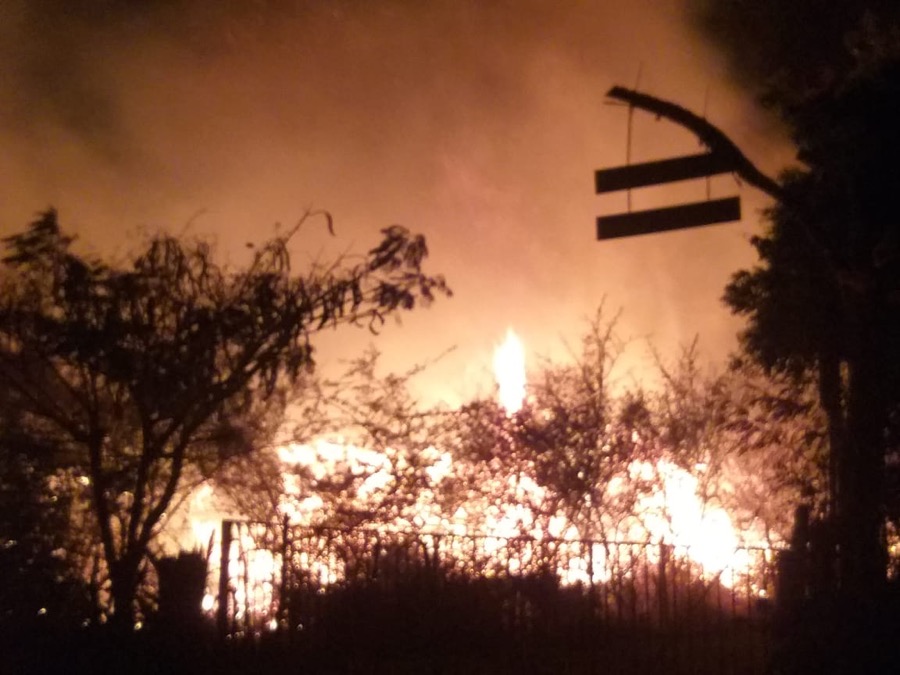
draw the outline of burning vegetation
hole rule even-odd
[[[748,437],[769,434],[743,408],[751,397],[735,398],[739,374],[701,376],[695,350],[689,350],[654,393],[618,387],[613,368],[622,346],[599,313],[583,340],[581,353],[571,365],[546,364],[527,386],[523,342],[511,330],[494,354],[497,400],[479,399],[455,410],[418,411],[403,398],[402,378],[379,387],[371,380],[343,391],[391,392],[374,407],[388,415],[386,420],[359,419],[354,441],[336,438],[278,447],[278,470],[269,478],[270,499],[259,511],[239,513],[240,490],[231,492],[231,510],[223,509],[229,489],[205,487],[189,502],[187,545],[218,538],[223,519],[229,519],[228,571],[223,577],[218,560],[212,564],[205,606],[214,614],[222,578],[229,578],[227,610],[237,625],[278,628],[282,585],[298,575],[324,588],[345,586],[363,566],[429,564],[464,575],[525,575],[541,572],[564,586],[588,587],[638,577],[649,567],[656,578],[667,565],[740,596],[743,603],[772,594],[774,552],[786,540],[791,524],[784,506],[798,497],[798,483],[769,484],[757,465],[773,447],[743,447]],[[797,414],[792,425],[816,428],[815,416]],[[374,376],[371,362],[353,367],[353,376]],[[817,469],[798,458],[798,479]],[[338,403],[342,411],[363,409]],[[352,435],[349,418],[343,430]]]
[[[331,380],[314,371],[312,336],[330,326],[359,323],[376,330],[386,316],[447,292],[443,280],[422,273],[425,240],[393,227],[366,257],[296,275],[289,266],[292,231],[257,249],[248,270],[233,272],[216,265],[209,246],[162,237],[120,269],[77,255],[49,211],[26,232],[7,240],[10,274],[5,278],[0,370],[6,378],[3,442],[22,451],[21,477],[66,525],[50,533],[34,527],[40,545],[54,542],[51,558],[90,610],[75,619],[85,627],[111,621],[120,631],[204,623],[224,636],[297,635],[309,646],[356,629],[350,618],[384,605],[401,624],[431,625],[426,597],[436,598],[457,621],[476,607],[489,608],[481,634],[520,642],[544,633],[553,616],[585,639],[616,630],[666,632],[727,618],[727,627],[741,620],[757,644],[773,589],[772,558],[790,530],[790,505],[804,500],[814,512],[821,489],[821,422],[802,380],[774,381],[742,363],[722,374],[703,371],[695,345],[672,365],[656,360],[660,386],[648,390],[616,370],[625,345],[601,310],[589,325],[571,361],[526,369],[525,344],[511,329],[494,355],[496,394],[474,398],[458,408],[419,406],[407,384],[420,371],[381,376],[374,350],[349,363],[343,376]],[[8,539],[4,548],[11,565],[21,565],[19,540]],[[52,618],[74,619],[73,604],[60,604]],[[188,576],[207,588],[179,588]],[[411,604],[407,613],[394,606],[404,596]],[[41,599],[36,616],[51,614]],[[31,449],[25,439],[47,442]]]

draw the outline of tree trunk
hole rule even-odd
[[[843,401],[843,386],[840,373],[841,363],[836,346],[831,343],[819,355],[817,362],[818,372],[818,391],[819,401],[826,415],[828,436],[828,477],[829,517],[833,527],[837,524],[839,517],[840,492],[839,459],[843,454],[842,447],[845,441],[846,429],[845,411]]]
[[[127,554],[118,560],[110,563],[110,571],[111,591],[113,602],[113,625],[128,631],[132,630],[135,620],[135,603],[139,578],[138,570],[140,561],[138,557],[131,554]]]
[[[885,431],[887,424],[887,401],[886,397],[884,331],[879,318],[884,315],[875,302],[861,302],[852,314],[854,321],[848,365],[847,427],[843,446],[839,455],[840,515],[839,540],[841,565],[839,570],[841,589],[844,595],[864,602],[875,601],[886,579],[886,552],[883,537],[885,474]]]

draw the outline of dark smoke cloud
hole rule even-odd
[[[724,60],[691,33],[684,3],[671,0],[616,2],[467,0],[232,2],[6,0],[0,4],[0,229],[4,234],[23,227],[35,212],[53,203],[89,248],[122,253],[140,227],[213,235],[227,255],[239,258],[244,242],[270,234],[273,223],[294,221],[308,206],[328,208],[335,215],[339,239],[330,242],[313,231],[308,256],[329,255],[374,243],[378,228],[398,221],[429,236],[433,269],[446,273],[457,296],[388,329],[379,344],[391,366],[403,367],[457,344],[458,350],[435,367],[429,385],[442,393],[464,392],[485,379],[492,347],[512,324],[532,350],[561,357],[560,335],[576,342],[582,322],[605,297],[608,309],[623,308],[622,333],[640,339],[649,335],[665,353],[699,333],[709,353],[718,358],[730,348],[737,325],[717,300],[730,273],[752,260],[746,236],[755,226],[759,197],[744,192],[746,224],[601,244],[594,241],[595,216],[624,208],[624,198],[593,196],[593,170],[625,161],[626,111],[604,104],[604,92],[614,83],[633,85],[640,71],[640,88],[703,110],[768,170],[778,169],[791,155],[751,100],[729,80]],[[697,151],[696,141],[684,132],[637,114],[631,152],[636,161]],[[702,199],[705,186],[692,184],[680,190],[635,195],[635,208],[678,199]],[[324,357],[352,356],[368,336],[338,334],[320,342]],[[713,196],[735,193],[735,182],[726,176],[712,181]]]

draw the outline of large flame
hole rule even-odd
[[[728,587],[735,582],[738,569],[746,573],[751,565],[749,553],[740,547],[770,548],[765,535],[752,531],[739,531],[726,509],[703,500],[698,478],[706,468],[699,464],[691,474],[665,456],[653,461],[635,460],[606,486],[611,497],[635,485],[641,486],[633,503],[634,513],[605,528],[608,537],[621,541],[668,546]],[[476,536],[482,543],[482,556],[501,556],[505,540],[526,535],[537,541],[547,538],[573,543],[591,538],[591,533],[582,533],[561,513],[541,522],[532,506],[543,504],[546,490],[525,472],[506,478],[511,501],[504,506],[493,504],[465,504],[451,514],[443,513],[433,496],[443,480],[453,473],[454,461],[449,453],[431,447],[428,474],[432,486],[421,491],[411,515],[400,518],[388,528]],[[355,476],[365,476],[354,496],[358,503],[377,502],[380,490],[390,489],[392,462],[390,456],[341,442],[320,440],[308,445],[284,447],[279,454],[286,467],[306,466],[318,479],[348,466]],[[510,328],[503,343],[494,352],[494,367],[500,403],[509,416],[521,411],[526,397],[525,350],[522,342]],[[310,524],[323,505],[319,496],[298,494],[289,469],[285,474],[287,489],[280,512],[296,525]],[[563,583],[609,578],[610,566],[600,549],[590,556],[592,568],[585,556],[570,557],[558,572]],[[276,554],[257,550],[252,557],[229,565],[231,576],[272,580],[281,566]],[[200,488],[191,503],[189,516],[196,540],[206,542],[219,520],[210,510],[210,488]],[[266,581],[262,598],[248,598],[247,606],[263,607],[271,601],[272,583]],[[308,570],[324,582],[336,581],[335,570]],[[508,551],[505,557],[513,570],[525,564],[525,560],[510,561]],[[211,594],[203,601],[206,609],[213,607]],[[468,514],[480,514],[478,525]],[[240,545],[253,549],[250,538]]]
[[[628,525],[616,527],[616,536],[624,540],[671,544],[684,550],[690,558],[710,573],[716,574],[745,561],[735,559],[737,549],[743,543],[736,530],[728,513],[721,507],[705,504],[700,494],[698,478],[668,459],[662,458],[654,462],[634,461],[628,468],[629,478],[656,487],[638,497],[633,518],[624,520]],[[510,328],[503,343],[495,350],[494,367],[501,405],[511,416],[522,409],[526,391],[525,348],[516,333]],[[577,537],[578,533],[571,528],[563,516],[557,516],[555,531],[548,534],[559,539],[571,531]],[[528,522],[531,516],[521,513],[528,508],[519,503],[515,509],[517,522]],[[513,519],[508,515],[498,523],[504,535],[512,530],[510,523]],[[534,491],[542,492],[539,486],[532,481]],[[705,467],[698,465],[694,470],[701,473]],[[754,538],[751,544],[762,544]]]
[[[498,395],[500,404],[510,416],[521,410],[525,399],[526,389],[525,352],[522,342],[510,327],[503,343],[495,349],[493,363],[496,382],[498,386]]]

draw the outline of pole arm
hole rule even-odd
[[[783,190],[777,182],[760,171],[723,132],[703,118],[677,104],[646,94],[619,86],[614,86],[606,93],[609,97],[668,120],[694,133],[705,146],[714,154],[727,158],[736,174],[745,181],[778,201],[783,195]]]

